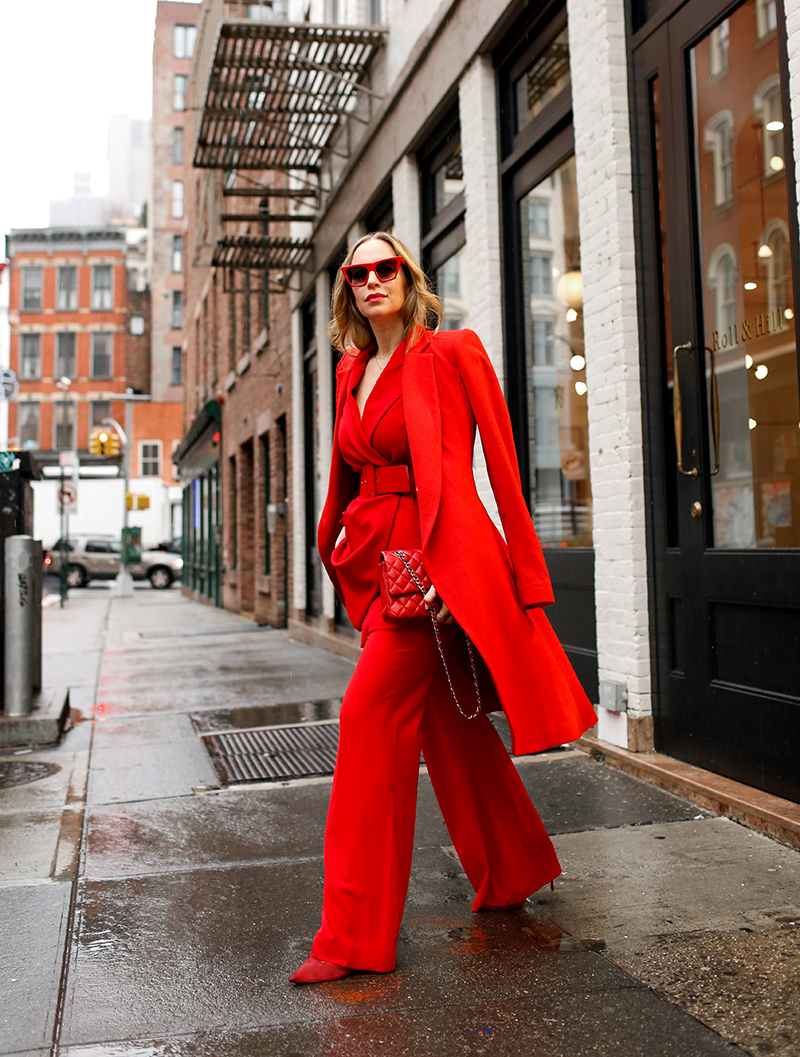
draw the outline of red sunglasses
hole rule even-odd
[[[367,283],[370,272],[374,272],[379,282],[388,282],[394,280],[398,273],[400,266],[403,262],[403,258],[395,256],[387,258],[368,264],[353,264],[341,267],[341,271],[351,287],[361,287]]]

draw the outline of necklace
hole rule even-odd
[[[385,367],[388,363],[392,357],[391,353],[382,363],[377,354],[375,354],[374,359],[380,370],[382,372]]]

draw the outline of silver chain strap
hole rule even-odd
[[[472,643],[465,631],[466,641],[477,702],[477,707],[474,713],[470,714],[464,712],[457,697],[445,657],[438,622],[433,610],[429,608],[429,612],[440,656],[444,667],[451,693],[460,713],[467,719],[472,719],[477,717],[481,711],[482,705]],[[423,585],[409,564],[406,554],[401,550],[394,551],[402,561],[413,581],[424,598],[426,592]]]

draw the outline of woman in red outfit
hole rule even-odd
[[[469,331],[437,332],[425,328],[441,319],[441,309],[416,261],[397,237],[380,232],[363,237],[352,249],[333,289],[331,339],[344,352],[337,371],[337,408],[329,489],[319,528],[320,557],[362,638],[362,653],[342,703],[338,754],[327,821],[322,921],[308,959],[289,979],[298,984],[338,979],[355,970],[392,971],[410,871],[421,750],[451,838],[476,895],[472,910],[515,907],[561,872],[555,850],[487,713],[501,707],[509,719],[515,753],[537,751],[575,739],[597,719],[541,608],[554,600],[546,567],[522,493],[507,408],[493,368],[477,336]],[[474,712],[475,692],[456,623],[471,637],[475,649],[483,710],[470,720],[456,706],[429,621],[384,618],[379,597],[380,551],[420,548],[432,585],[425,602],[436,611],[455,691],[465,712]],[[476,492],[472,464],[477,427],[505,536],[497,530]]]

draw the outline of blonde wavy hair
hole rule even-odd
[[[371,239],[379,239],[387,243],[393,251],[386,255],[402,257],[404,271],[407,282],[407,290],[402,310],[405,339],[410,345],[424,328],[438,330],[443,314],[441,303],[430,288],[427,277],[409,250],[399,238],[387,232],[378,231],[363,235],[349,251],[343,266],[351,264],[357,248]],[[375,339],[370,324],[358,311],[351,288],[339,269],[333,288],[331,300],[331,321],[329,327],[329,336],[333,346],[343,352],[351,348],[362,349]]]

